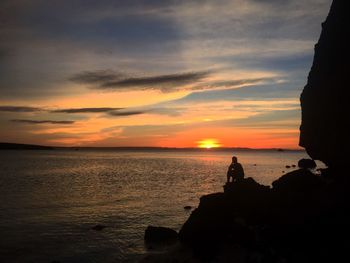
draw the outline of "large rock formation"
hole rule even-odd
[[[308,82],[303,91],[301,96],[302,118],[302,123],[300,129],[300,146],[304,147],[310,156],[314,159],[321,160],[329,166],[339,168],[345,162],[345,151],[349,146],[347,122],[348,118],[347,115],[348,111],[346,90],[349,89],[350,55],[350,1],[346,0],[334,0],[329,14],[322,26],[322,32],[319,40],[315,47],[315,52],[313,64],[308,78]]]

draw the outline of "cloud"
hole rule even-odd
[[[174,74],[162,75],[147,77],[136,77],[128,78],[117,81],[111,82],[107,82],[102,85],[102,88],[112,88],[135,87],[150,87],[153,89],[157,86],[160,90],[165,91],[173,88],[177,86],[196,82],[208,76],[209,72],[191,72],[189,73],[178,73]]]
[[[233,79],[235,80],[226,79],[214,81],[206,81],[205,78],[209,77],[211,73],[208,71],[203,71],[160,75],[145,77],[127,77],[127,75],[119,73],[114,73],[110,70],[103,70],[101,71],[87,71],[76,74],[69,78],[69,80],[82,84],[94,85],[91,87],[96,89],[111,90],[159,90],[163,92],[170,92],[180,90],[198,91],[212,89],[228,87],[238,87],[244,85],[253,84],[276,80],[276,78],[271,77],[251,78]]]
[[[108,115],[113,116],[127,116],[140,115],[146,113],[146,111],[126,111],[122,112],[116,111],[111,111],[113,112],[108,112]]]
[[[60,124],[64,125],[71,124],[75,123],[75,121],[68,121],[62,120],[64,121],[47,120],[39,120],[21,119],[13,119],[12,122],[22,123],[31,124]]]
[[[40,108],[35,107],[21,106],[0,106],[0,111],[7,112],[33,112],[42,111],[42,109]]]
[[[244,85],[262,83],[260,82],[273,81],[277,79],[275,78],[267,77],[265,78],[251,78],[243,79],[229,80],[225,80],[210,82],[208,82],[191,87],[191,90],[203,90],[216,88],[233,87],[238,87]]]
[[[100,108],[75,108],[63,109],[53,110],[50,112],[55,113],[97,113],[106,112],[115,111],[123,109],[124,108],[114,108],[106,107],[102,107]]]
[[[96,71],[86,71],[79,73],[76,74],[69,78],[69,80],[77,83],[86,84],[99,84],[112,81],[115,81],[119,79],[124,75],[122,74],[116,73],[110,70],[100,70]]]
[[[210,75],[209,71],[204,71],[181,73],[157,75],[153,76],[141,76],[131,77],[121,73],[113,73],[113,71],[107,70],[95,71],[83,72],[76,74],[69,78],[71,81],[82,84],[94,85],[92,88],[108,90],[159,90],[163,92],[169,92],[174,90],[183,89],[182,85],[192,84],[202,80]]]
[[[286,83],[281,84],[277,83],[271,84],[255,85],[236,88],[227,89],[223,89],[209,90],[198,92],[200,91],[193,92],[179,99],[167,102],[168,105],[176,105],[178,106],[185,103],[196,103],[200,102],[221,101],[236,101],[259,100],[272,100],[288,98],[296,98],[299,96],[300,92],[295,86],[294,84]],[[303,88],[300,85],[299,89]]]
[[[183,108],[176,107],[178,108],[164,107],[156,107],[152,108],[136,108],[130,109],[127,111],[111,111],[106,113],[110,116],[116,117],[121,116],[129,116],[145,114],[165,115],[172,117],[176,117],[181,115],[182,111],[186,110]]]

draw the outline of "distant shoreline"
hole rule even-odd
[[[72,146],[68,147],[58,146],[47,146],[30,144],[8,143],[4,143],[0,142],[0,150],[77,150],[75,151],[83,150],[81,151],[90,150],[97,150],[120,151],[187,151],[191,152],[193,151],[200,152],[233,151],[277,151],[281,152],[286,151],[292,152],[290,151],[300,152],[305,150],[303,149],[295,149],[273,148],[258,148],[236,147],[221,147],[206,149],[207,148],[186,147],[182,148],[174,147],[151,147],[153,146],[145,147],[86,147],[76,146],[78,147]]]

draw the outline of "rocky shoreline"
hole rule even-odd
[[[226,184],[223,192],[210,194],[200,198],[200,203],[178,233],[179,243],[164,254],[149,255],[144,258],[142,262],[234,262],[283,262],[336,262],[347,254],[345,245],[349,245],[348,240],[349,228],[348,223],[350,218],[345,200],[349,199],[348,182],[329,179],[329,175],[332,171],[325,169],[321,175],[316,175],[307,168],[302,168],[284,175],[274,182],[272,187],[264,186],[256,182],[251,178],[247,178],[240,182]]]

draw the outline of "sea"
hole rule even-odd
[[[136,262],[148,252],[143,240],[145,228],[149,225],[170,227],[178,231],[190,215],[191,210],[185,210],[184,205],[196,208],[202,195],[218,192],[222,192],[226,179],[226,172],[233,155],[237,156],[245,171],[246,177],[251,177],[261,184],[270,185],[276,179],[285,173],[297,168],[285,168],[297,164],[299,159],[308,157],[305,151],[248,150],[238,150],[222,151],[210,149],[206,150],[92,150],[59,150],[0,150],[0,262],[33,262],[37,263],[59,262],[63,263],[78,262],[96,263],[101,262]],[[107,226],[102,230],[98,231],[91,229],[97,225]]]

